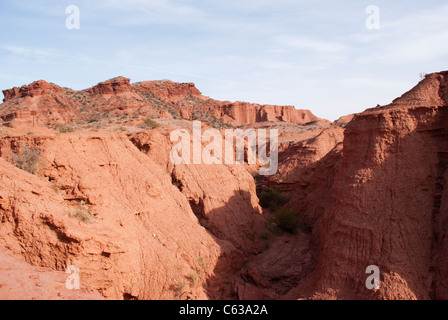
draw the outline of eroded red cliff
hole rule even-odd
[[[290,296],[320,298],[359,299],[447,299],[446,255],[447,245],[445,241],[447,212],[447,191],[446,186],[448,158],[448,111],[447,96],[448,72],[429,75],[416,87],[388,106],[371,109],[356,115],[346,128],[341,169],[337,172],[332,192],[332,202],[314,229],[315,242],[318,246],[318,259],[312,273]],[[380,290],[367,290],[365,283],[367,277],[366,268],[371,265],[378,266],[381,272]]]

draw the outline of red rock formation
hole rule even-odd
[[[155,140],[141,144],[142,150],[148,145],[158,146],[148,148],[147,156],[134,146],[126,136],[81,136],[77,135],[8,137],[0,140],[1,157],[11,161],[11,152],[18,152],[24,144],[41,150],[39,176],[31,175],[10,165],[0,158],[0,243],[15,255],[23,257],[30,264],[62,271],[68,265],[75,265],[80,269],[83,282],[98,291],[106,298],[171,299],[176,297],[182,299],[233,298],[233,277],[244,262],[244,253],[255,252],[260,241],[255,221],[259,210],[253,178],[241,168],[212,167],[202,166],[200,175],[196,168],[178,168],[175,175],[167,169],[169,144],[160,143],[168,138],[155,131]],[[213,235],[200,224],[191,204],[196,200],[203,202],[203,210]],[[79,208],[87,208],[94,217],[93,223],[86,224],[69,215]],[[183,194],[174,180],[176,177],[189,185]],[[208,177],[219,175],[222,183],[212,183]]]
[[[333,123],[333,125],[341,127],[345,127],[352,119],[353,121],[354,115],[355,114],[350,114],[352,115],[348,115],[340,117],[340,118]]]
[[[104,95],[115,95],[128,92],[132,92],[132,88],[130,83],[130,79],[123,77],[117,77],[100,83],[93,87],[84,91],[89,94]]]
[[[162,99],[166,99],[171,101],[180,98],[184,98],[190,96],[202,96],[201,92],[196,88],[194,83],[177,83],[167,80],[163,80],[161,81],[149,81],[136,83],[132,84],[132,88],[145,94],[149,93]]]
[[[289,292],[290,289],[295,287],[308,275],[309,269],[312,264],[313,260],[309,234],[300,231],[294,235],[283,235],[279,237],[270,236],[272,237],[266,240],[270,247],[260,254],[249,258],[241,271],[241,279],[238,283],[238,292],[240,300],[245,300],[264,299],[269,300],[278,298]]]
[[[237,103],[224,104],[216,108],[215,114],[225,122],[235,126],[251,124],[258,122],[272,121],[273,122],[290,122],[296,124],[305,124],[311,122],[317,121],[320,119],[315,116],[308,110],[298,110],[291,106],[284,106],[262,105],[253,104],[241,102],[235,102]]]
[[[33,267],[26,263],[17,259],[5,250],[0,248],[0,300],[102,300],[103,298],[98,292],[80,283],[80,289],[67,289],[66,282],[70,274],[55,271],[49,268],[43,268]]]
[[[175,184],[188,201],[193,211],[198,218],[200,223],[218,239],[224,239],[229,241],[246,255],[258,253],[262,246],[259,235],[264,225],[264,220],[261,215],[261,210],[256,193],[254,180],[244,165],[209,165],[205,164],[195,165],[172,165],[169,156],[171,143],[169,137],[158,132],[154,131],[134,134],[130,136],[132,142],[152,159],[165,167]]]
[[[448,218],[448,71],[429,75],[416,87],[389,105],[370,109],[351,118],[342,118],[328,129],[317,128],[295,139],[289,131],[280,150],[279,173],[267,179],[269,186],[278,186],[293,196],[288,206],[297,212],[313,232],[275,238],[269,249],[260,253],[260,233],[263,224],[252,178],[243,167],[198,165],[174,167],[168,159],[171,145],[164,130],[130,134],[130,140],[124,135],[79,135],[6,137],[0,140],[0,156],[11,162],[11,152],[17,152],[23,144],[40,148],[42,153],[41,169],[38,176],[27,174],[0,159],[0,245],[33,266],[42,266],[61,271],[69,264],[78,265],[82,271],[84,282],[107,298],[169,299],[174,297],[187,298],[221,298],[238,297],[242,299],[274,298],[351,299],[448,299],[448,250],[446,222]],[[290,107],[260,106],[242,103],[220,103],[203,97],[193,85],[185,84],[179,87],[170,82],[144,83],[123,91],[111,83],[97,87],[100,96],[97,101],[108,101],[127,110],[159,101],[176,110],[194,111],[196,107],[209,111],[230,124],[262,121],[315,121],[312,115]],[[380,290],[372,291],[365,288],[366,268],[371,265],[379,266],[381,274]],[[6,95],[29,102],[46,101],[39,88],[12,91]],[[95,223],[86,225],[70,216],[69,212],[79,207],[82,200],[95,216]],[[199,276],[199,284],[190,279]],[[130,83],[122,78],[125,88]]]
[[[20,88],[15,87],[11,89],[3,90],[4,98],[3,102],[6,102],[13,99],[31,97],[40,96],[46,94],[50,92],[59,92],[63,89],[55,85],[42,80],[40,80],[24,86]]]
[[[416,87],[388,106],[372,109],[357,115],[346,127],[341,168],[336,175],[332,193],[332,203],[314,230],[319,256],[313,272],[297,289],[290,292],[289,297],[300,297],[352,299],[447,299],[447,250],[445,221],[448,217],[446,183],[448,176],[448,112],[447,95],[448,71],[428,76]],[[380,290],[368,290],[365,285],[367,277],[366,268],[371,265],[379,266],[381,274]]]
[[[185,291],[178,294],[200,298],[206,297],[202,286],[206,278],[212,273],[220,255],[220,246],[198,223],[187,201],[171,183],[170,177],[131,144],[127,139],[107,138],[76,138],[67,136],[61,138],[43,140],[39,146],[43,155],[41,166],[44,175],[48,177],[45,181],[0,162],[3,180],[1,194],[2,204],[1,244],[33,265],[63,269],[69,264],[78,266],[86,283],[100,292],[107,298],[173,299],[177,294],[178,283],[185,283]],[[91,213],[95,215],[94,223],[87,225],[69,215],[80,206],[80,201],[85,201]],[[188,277],[196,271],[201,274],[196,287],[187,288]],[[204,262],[200,266],[198,261],[202,258]]]
[[[315,117],[309,110],[297,110],[291,106],[281,106],[261,105],[239,102],[233,103],[225,101],[218,101],[202,95],[193,83],[176,83],[168,80],[141,82],[130,85],[130,79],[122,77],[117,77],[82,91],[76,91],[64,88],[42,81],[38,81],[26,86],[4,90],[4,104],[0,105],[0,117],[6,121],[18,119],[24,124],[28,124],[33,120],[22,111],[34,110],[38,112],[40,126],[64,122],[84,124],[91,121],[97,122],[101,118],[113,122],[132,114],[135,118],[154,117],[160,117],[164,118],[181,117],[191,120],[195,117],[199,120],[210,121],[216,118],[225,123],[236,126],[251,124],[265,121],[282,122],[289,122],[302,125],[311,122],[318,122],[322,125],[329,126],[330,122]]]
[[[13,99],[20,97],[19,90],[20,92],[20,88],[16,87],[9,89],[7,89],[2,91],[4,96],[3,102],[6,102]]]
[[[290,142],[282,144],[279,149],[279,169],[276,175],[266,177],[267,186],[278,188],[291,195],[291,201],[289,205],[302,219],[305,224],[310,227],[314,227],[315,222],[320,218],[327,209],[331,203],[331,193],[336,173],[340,169],[341,159],[342,143],[344,136],[344,129],[334,126],[316,133],[314,137],[308,138],[295,142]]]

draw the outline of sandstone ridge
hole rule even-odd
[[[29,122],[31,118],[31,110],[37,113],[39,124],[47,126],[62,122],[82,124],[94,120],[98,120],[99,116],[113,122],[124,116],[133,116],[138,117],[149,116],[153,118],[181,118],[189,120],[202,120],[208,122],[212,121],[234,126],[246,125],[264,121],[283,122],[289,122],[302,125],[311,122],[319,122],[324,125],[330,125],[329,121],[321,119],[315,116],[308,110],[298,110],[291,106],[275,106],[238,102],[218,101],[202,95],[193,83],[177,83],[167,80],[142,82],[131,84],[130,79],[123,77],[118,77],[98,84],[86,90],[77,91],[55,85],[42,80],[20,87],[4,90],[4,102],[0,107],[0,117],[5,121]]]

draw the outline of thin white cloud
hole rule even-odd
[[[0,48],[1,49],[13,54],[26,57],[30,57],[39,59],[46,58],[54,58],[60,55],[61,52],[55,49],[49,48],[42,48],[28,47],[12,45],[2,45]]]
[[[85,0],[72,1],[70,0],[45,0],[39,1],[23,0],[19,0],[13,4],[26,11],[33,11],[41,15],[56,17],[63,17],[67,15],[65,10],[68,5],[76,5],[80,10],[81,19],[88,21],[96,21],[96,24],[123,26],[138,26],[165,23],[169,23],[176,24],[184,22],[191,22],[201,18],[205,15],[204,11],[192,5],[185,4],[185,1],[179,0],[108,0],[89,1]]]
[[[108,21],[115,25],[124,26],[129,26],[148,25],[162,23],[167,23],[176,24],[186,22],[193,22],[204,17],[206,15],[204,11],[194,6],[184,4],[183,1],[175,0],[129,0],[125,1],[117,0],[103,0],[91,6],[97,14],[99,19],[103,19],[109,17]]]
[[[323,40],[307,36],[297,35],[284,35],[280,36],[275,36],[274,41],[280,45],[285,47],[301,49],[307,50],[319,53],[336,53],[346,51],[349,47],[343,43],[332,41]]]

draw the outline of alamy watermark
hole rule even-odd
[[[219,130],[215,129],[209,129],[202,131],[202,125],[200,121],[193,121],[193,137],[187,129],[178,129],[171,132],[170,138],[171,142],[178,142],[171,150],[170,157],[173,164],[225,164],[229,165],[238,164],[244,164],[246,159],[248,164],[253,165],[258,163],[262,166],[260,169],[260,175],[274,175],[278,170],[278,129],[269,129],[269,138],[266,129],[226,129],[224,138]],[[203,143],[209,143],[203,148]]]
[[[374,265],[371,265],[366,268],[366,274],[370,274],[369,275],[366,280],[365,284],[367,289],[370,290],[376,290],[380,289],[380,271],[379,267]]]
[[[378,6],[374,5],[369,5],[366,9],[365,13],[369,15],[366,20],[365,24],[367,29],[370,30],[379,30],[380,28],[380,9]]]
[[[78,6],[74,5],[71,5],[66,8],[66,14],[69,15],[66,19],[66,28],[69,30],[79,30],[80,28],[80,10]]]
[[[79,268],[73,265],[66,267],[66,273],[69,274],[71,274],[67,277],[66,282],[66,288],[70,290],[79,290],[80,288],[80,275]]]

